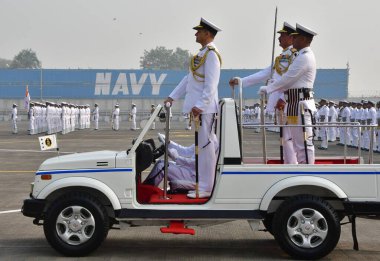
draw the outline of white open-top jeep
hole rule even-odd
[[[66,256],[83,256],[98,248],[106,237],[109,229],[115,226],[162,226],[161,232],[168,233],[194,234],[194,230],[189,227],[222,223],[237,220],[247,220],[253,230],[257,230],[260,220],[274,237],[283,250],[293,257],[305,259],[317,259],[329,254],[339,241],[341,230],[340,221],[347,215],[355,228],[355,216],[380,217],[380,166],[375,164],[362,164],[361,157],[342,157],[316,158],[316,165],[283,165],[278,157],[268,158],[265,163],[262,158],[243,158],[241,133],[238,118],[239,113],[234,100],[227,98],[220,101],[216,130],[220,145],[213,191],[209,198],[187,198],[185,193],[170,195],[169,199],[163,198],[163,190],[158,187],[142,184],[141,175],[153,162],[158,152],[153,140],[144,140],[145,134],[163,106],[158,106],[129,151],[101,151],[54,157],[43,162],[36,173],[30,197],[24,201],[22,211],[25,216],[33,217],[35,225],[43,225],[46,238],[53,248]]]

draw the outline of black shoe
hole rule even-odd
[[[328,148],[323,147],[319,146],[318,149],[321,150],[327,150]]]

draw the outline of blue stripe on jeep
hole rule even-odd
[[[291,171],[285,172],[281,171],[275,172],[277,171],[268,171],[270,172],[262,171],[258,171],[254,172],[250,171],[245,172],[241,171],[225,171],[221,173],[224,175],[236,175],[234,174],[243,175],[292,175],[296,174],[297,175],[301,174],[312,175],[355,175],[359,174],[366,175],[378,175],[379,173],[380,172],[373,171],[369,172],[359,171],[351,172],[353,171],[342,171],[338,172],[334,171],[308,171]]]
[[[46,171],[40,171],[36,172],[36,175],[53,174],[66,174],[85,173],[93,173],[112,172],[132,172],[132,168],[114,168],[112,169],[86,169],[68,170],[64,170]]]

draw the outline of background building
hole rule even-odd
[[[101,116],[109,116],[115,103],[119,103],[122,119],[127,117],[132,103],[137,104],[139,118],[149,115],[151,104],[157,104],[163,101],[188,72],[186,71],[130,70],[84,69],[73,70],[69,69],[2,69],[0,73],[0,120],[7,120],[13,103],[17,103],[20,108],[19,112],[21,119],[25,119],[26,113],[23,104],[27,85],[32,101],[40,101],[67,102],[75,104],[88,104],[92,107],[94,103],[99,103]],[[348,98],[348,79],[349,73],[348,69],[318,69],[314,90],[316,99],[323,98],[336,100]],[[232,91],[228,84],[230,78],[236,76],[244,77],[260,70],[250,69],[235,70],[231,69],[226,69],[221,71],[221,77],[219,85],[219,98],[232,97]],[[258,92],[260,84],[252,87],[243,89],[244,104],[251,105],[259,100]],[[173,110],[174,116],[180,115],[182,107],[182,101],[175,103]]]

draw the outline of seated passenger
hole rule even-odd
[[[168,155],[173,161],[169,161],[168,168],[168,179],[170,186],[171,191],[174,193],[188,192],[187,196],[191,198],[195,198],[195,193],[194,191],[196,182],[195,159],[195,146],[194,144],[190,146],[186,147],[178,144],[173,141],[170,141],[168,147]],[[160,184],[164,177],[164,160],[158,160],[148,176],[143,183],[145,184],[157,186]],[[206,198],[210,196],[212,192],[207,192],[199,191],[199,198]],[[158,134],[161,142],[164,144],[165,136],[161,134]],[[214,137],[216,142],[216,136]]]

